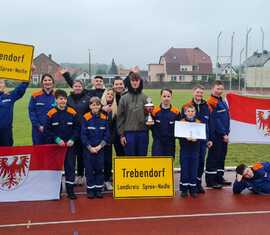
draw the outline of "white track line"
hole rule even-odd
[[[26,223],[14,224],[4,224],[0,225],[0,230],[1,228],[20,227],[25,227],[30,228],[30,226],[54,225],[65,224],[91,223],[98,222],[105,222],[126,221],[143,220],[164,219],[186,218],[201,217],[207,217],[224,216],[253,215],[270,214],[270,211],[242,211],[240,212],[229,212],[211,213],[191,214],[187,214],[165,215],[151,216],[119,217],[111,217],[107,218],[91,219],[71,220],[59,221],[36,222],[32,223],[30,220]]]

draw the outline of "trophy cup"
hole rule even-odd
[[[144,107],[147,114],[146,123],[146,125],[150,126],[148,125],[154,125],[154,121],[151,115],[152,112],[154,108],[154,103],[153,105],[151,97],[149,97],[145,100],[148,102],[144,105]]]

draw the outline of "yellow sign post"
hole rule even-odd
[[[28,81],[30,80],[31,72],[31,68],[33,57],[34,47],[30,45],[19,44],[7,42],[0,41],[0,78],[3,79],[10,79],[15,80]]]
[[[114,165],[114,181],[113,194],[114,198],[118,199],[123,198],[137,198],[141,197],[145,198],[152,197],[161,197],[161,198],[174,196],[174,183],[173,162],[173,158],[171,157],[115,157],[113,161]]]

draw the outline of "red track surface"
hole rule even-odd
[[[268,234],[270,217],[270,211],[269,196],[245,195],[233,195],[230,188],[220,190],[208,190],[205,195],[201,195],[195,199],[191,198],[183,199],[177,194],[175,198],[171,199],[145,199],[113,200],[110,194],[106,194],[104,199],[97,199],[91,200],[87,199],[85,195],[79,195],[79,198],[73,204],[66,197],[58,201],[5,203],[0,203],[0,234],[8,235],[19,234],[58,234],[70,234],[74,235],[89,234],[101,235],[128,234],[146,235],[159,234],[207,235],[232,234],[242,235],[255,234]],[[27,229],[27,225],[21,226],[3,227],[3,225],[31,223]],[[45,224],[48,222],[57,222],[54,224]],[[236,214],[243,211],[243,214]],[[98,219],[98,221],[93,221],[93,219]],[[42,223],[39,225],[34,223]]]

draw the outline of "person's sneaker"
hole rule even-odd
[[[100,199],[103,198],[103,195],[101,190],[97,190],[96,193],[96,197]]]
[[[76,185],[81,186],[83,186],[84,182],[83,181],[83,177],[82,176],[78,176],[76,179]]]
[[[108,191],[112,191],[113,190],[112,183],[110,181],[106,181],[108,182],[105,182],[105,189]]]
[[[197,193],[202,194],[206,193],[205,192],[204,187],[203,189],[202,185],[198,184],[197,187]]]
[[[184,198],[188,197],[188,192],[184,191],[181,192],[181,197]]]
[[[92,190],[90,192],[90,189],[87,193],[87,198],[90,199],[94,199],[96,196],[95,192]]]

